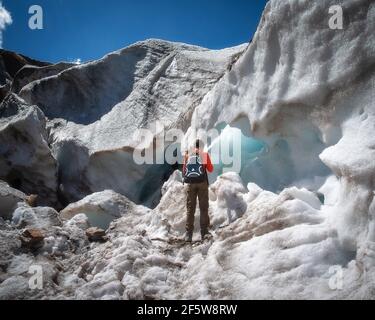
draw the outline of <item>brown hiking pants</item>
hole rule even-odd
[[[197,198],[199,199],[200,217],[201,234],[203,235],[207,234],[210,224],[210,220],[208,212],[209,206],[208,183],[206,182],[196,184],[188,184],[187,195],[187,220],[186,231],[191,234],[193,233],[194,229],[195,211],[196,213]]]

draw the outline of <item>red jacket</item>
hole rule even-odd
[[[209,154],[202,151],[198,149],[195,149],[195,153],[199,153],[200,156],[203,162],[203,165],[206,171],[210,173],[211,173],[214,171],[214,167],[211,161]],[[183,166],[183,173],[185,173],[186,168],[186,164],[189,157],[190,156],[186,153],[184,157]]]

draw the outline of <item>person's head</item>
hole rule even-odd
[[[203,150],[205,146],[204,147],[204,142],[202,140],[198,139],[197,139],[195,143],[195,147],[198,149]]]

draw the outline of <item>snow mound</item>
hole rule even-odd
[[[130,202],[127,198],[110,190],[107,190],[100,193],[96,193],[89,196],[76,203],[71,204],[66,208],[60,212],[60,217],[64,220],[68,220],[79,214],[85,214],[88,218],[90,225],[95,227],[99,227],[106,230],[114,219],[119,218],[129,212],[134,204]]]
[[[328,225],[324,214],[320,210],[319,200],[313,193],[306,190],[293,188],[284,190],[280,195],[261,190],[256,199],[246,202],[246,212],[235,221],[224,227],[213,222],[214,241],[191,246],[170,242],[173,237],[183,234],[182,229],[186,211],[183,207],[184,188],[182,183],[171,178],[170,185],[159,206],[153,211],[138,206],[126,216],[113,222],[107,233],[110,242],[92,249],[85,257],[83,270],[75,261],[75,275],[79,274],[81,278],[74,286],[71,281],[71,273],[60,276],[68,289],[76,288],[74,298],[83,299],[200,299],[315,299],[344,297],[353,292],[347,291],[336,292],[330,288],[330,267],[335,266],[347,266],[354,256],[341,247],[336,230]],[[214,190],[226,189],[226,179],[239,182],[238,189],[232,192],[233,200],[240,196],[246,199],[249,193],[244,188],[240,179],[235,175],[228,175],[216,183]],[[210,203],[212,210],[210,214],[213,221],[220,220],[222,214],[215,209],[218,205],[217,200]],[[352,276],[359,272],[350,268]],[[355,285],[355,281],[349,281],[348,287]]]

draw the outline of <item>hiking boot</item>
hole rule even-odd
[[[186,233],[184,237],[185,242],[187,242],[191,243],[192,241],[193,235],[191,233],[187,232]]]
[[[202,241],[209,240],[211,240],[213,237],[211,233],[207,231],[207,232],[202,233],[201,235]]]

